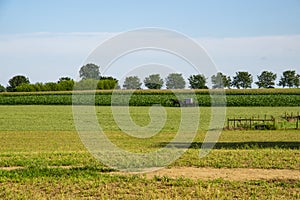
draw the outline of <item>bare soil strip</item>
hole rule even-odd
[[[242,168],[207,168],[185,167],[178,167],[174,168],[166,168],[155,171],[148,172],[144,173],[137,173],[115,172],[110,172],[109,174],[127,175],[130,174],[143,174],[150,179],[156,176],[161,177],[166,176],[172,178],[188,178],[196,180],[198,179],[205,180],[211,180],[221,178],[225,180],[239,181],[260,180],[282,180],[280,179],[289,180],[300,180],[300,170],[278,169],[264,169]],[[25,167],[21,167],[15,166],[17,167],[0,167],[0,170],[11,170],[22,169]],[[48,166],[51,168],[62,168],[69,169],[73,166]]]
[[[289,180],[300,180],[300,170],[276,169],[263,169],[241,168],[206,168],[184,167],[178,168],[168,168],[150,172],[144,173],[147,178],[152,178],[156,176],[160,177],[165,176],[172,178],[181,178],[179,177],[185,178],[207,180],[211,180],[221,178],[225,180],[241,181],[256,180],[273,180],[278,179],[276,180],[282,179]],[[113,173],[122,174],[127,174],[122,172],[111,172]]]
[[[261,180],[284,179],[293,179],[300,180],[300,170],[274,169],[262,169],[240,168],[201,168],[185,167],[180,168],[176,168],[164,169],[147,174],[146,176],[150,178],[154,176],[167,176],[173,178],[185,177],[185,178],[209,180],[214,179],[221,178],[225,180],[243,181],[246,180]]]
[[[17,166],[13,166],[11,167],[0,167],[0,170],[5,170],[10,171],[13,170],[22,169],[25,167]]]

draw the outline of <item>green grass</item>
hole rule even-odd
[[[149,180],[143,176],[126,175],[126,176],[108,174],[112,169],[98,162],[83,146],[75,129],[71,106],[0,106],[0,167],[12,167],[19,166],[24,168],[10,171],[0,170],[0,199],[71,199],[94,198],[113,199],[117,198],[128,199],[177,199],[268,199],[300,199],[300,180],[286,180],[228,181],[220,179],[207,181],[182,178],[174,179],[167,177],[155,177]],[[203,158],[199,158],[199,149],[202,144],[207,129],[210,116],[210,109],[206,107],[201,107],[201,120],[197,136],[188,151],[168,167],[197,167],[283,169],[300,170],[300,130],[252,131],[223,131],[219,141],[209,155]],[[180,108],[165,108],[168,115],[167,122],[160,133],[150,138],[144,139],[134,138],[123,133],[119,129],[113,118],[110,107],[96,107],[97,117],[105,132],[112,142],[129,151],[136,152],[156,151],[170,141],[176,133],[180,119]],[[227,111],[227,117],[248,117],[267,114],[279,117],[285,112],[297,112],[298,107],[229,107]],[[150,122],[148,111],[150,107],[130,107],[131,116],[138,125],[145,126]],[[178,147],[185,144],[173,144]],[[192,112],[193,108],[185,108]],[[59,168],[63,165],[67,168]]]
[[[277,180],[263,181],[249,181],[245,182],[231,181],[227,181],[219,179],[209,181],[193,180],[185,178],[180,178],[174,179],[167,177],[156,177],[149,180],[142,176],[135,175],[131,176],[108,175],[89,169],[75,169],[71,170],[61,169],[37,169],[33,170],[18,170],[14,172],[2,172],[2,176],[9,177],[9,180],[0,179],[0,198],[5,199],[84,199],[88,198],[107,199],[207,199],[300,199],[300,182],[292,180],[288,181]]]
[[[48,166],[71,165],[69,166],[97,165],[97,161],[88,153],[82,144],[76,131],[72,117],[72,109],[68,106],[0,106],[0,140],[2,144],[0,148],[1,155],[0,166],[28,166],[35,165]],[[298,130],[256,131],[224,131],[214,149],[209,156],[202,159],[198,158],[199,150],[201,146],[207,130],[210,114],[210,108],[201,108],[201,121],[199,127],[198,133],[191,146],[191,149],[181,158],[172,165],[175,166],[220,167],[234,168],[239,167],[300,169],[299,164],[300,142],[300,135]],[[105,132],[111,141],[123,149],[134,152],[151,152],[163,147],[171,141],[175,135],[178,128],[180,113],[180,108],[166,108],[168,115],[168,119],[162,131],[153,137],[145,139],[132,137],[120,131],[113,118],[110,107],[96,107],[97,117]],[[286,111],[288,112],[295,111],[295,108],[288,107],[282,108],[253,108],[246,107],[242,108],[227,108],[227,117],[237,117],[240,115],[251,116],[255,114],[265,114],[277,116]],[[130,109],[133,120],[143,126],[149,123],[148,107],[131,107]],[[176,148],[186,144],[174,144]]]
[[[264,132],[254,131],[245,131],[241,133],[230,131],[225,131],[221,137],[215,148],[206,158],[199,159],[199,149],[204,136],[203,132],[199,133],[191,147],[179,160],[172,164],[172,166],[219,167],[238,168],[260,168],[271,169],[275,168],[282,169],[300,169],[300,140],[299,131],[290,131],[286,132],[282,131]],[[2,144],[0,148],[0,166],[4,167],[11,166],[91,166],[104,166],[96,161],[85,149],[80,140],[76,132],[71,132],[59,131],[59,133],[34,131],[19,132],[11,131],[5,132],[1,131],[1,140]],[[121,141],[120,133],[111,135],[111,140],[121,147],[130,151],[139,152],[153,151],[165,145],[169,140],[170,135],[165,137],[161,136],[150,141],[129,139],[126,137]]]
[[[0,106],[0,130],[23,131],[76,131],[74,124],[72,110],[72,106]],[[294,113],[300,112],[300,107],[229,107],[226,112],[227,112],[226,118],[241,117],[258,117],[256,116],[264,117],[265,113],[268,116],[273,116],[278,119],[286,112],[289,113],[293,112]],[[115,122],[112,114],[111,107],[107,106],[96,106],[96,113],[99,121],[105,131],[119,131],[119,129]],[[163,132],[174,132],[178,126],[180,119],[180,108],[171,108],[167,107],[166,110],[168,114],[167,122],[162,131]],[[131,112],[131,116],[136,123],[143,126],[148,124],[150,119],[148,112],[151,107],[130,107]],[[201,120],[199,130],[207,130],[210,118],[211,110],[209,107],[200,107],[200,118]],[[194,108],[185,108],[193,112]]]

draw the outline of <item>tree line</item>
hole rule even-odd
[[[121,89],[119,82],[116,78],[112,77],[101,76],[99,66],[95,64],[90,63],[81,67],[79,73],[81,80],[76,82],[69,77],[61,77],[57,82],[39,83],[31,84],[27,77],[20,75],[15,76],[10,79],[7,87],[0,85],[0,92],[23,92],[46,91],[59,91],[82,90],[99,89],[97,90]],[[248,71],[238,71],[232,78],[220,72],[210,77],[211,78],[212,88],[216,89],[219,88],[231,88],[231,87],[239,89],[251,88],[253,83],[253,77]],[[161,89],[165,85],[167,89],[184,89],[187,84],[181,73],[170,73],[165,79],[161,78],[160,74],[151,74],[142,81],[147,89]],[[285,70],[282,74],[277,85],[279,86],[292,88],[294,87],[299,88],[300,84],[300,75],[294,70]],[[256,75],[258,80],[254,83],[260,88],[274,88],[276,84],[277,75],[270,71],[264,71],[260,75]],[[189,88],[194,89],[208,89],[207,84],[207,77],[202,74],[196,74],[188,77]],[[123,89],[141,89],[142,83],[141,79],[137,76],[127,76],[122,86]]]

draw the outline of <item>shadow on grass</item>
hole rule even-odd
[[[252,141],[254,142],[219,142],[214,145],[213,149],[256,149],[262,148],[260,149],[266,148],[270,148],[291,149],[300,149],[300,142],[256,142]],[[172,142],[174,143],[162,142],[157,145],[161,148],[164,147],[168,144],[170,147],[183,148],[200,149],[203,143],[205,147],[209,147],[213,146],[213,143],[211,143],[193,142],[189,147],[189,143]]]

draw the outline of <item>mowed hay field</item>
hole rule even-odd
[[[130,174],[115,171],[97,161],[84,147],[75,128],[71,106],[53,106],[39,105],[33,106],[28,105],[24,106],[0,106],[0,199],[87,199],[91,198],[100,199],[300,199],[300,130],[247,130],[223,131],[218,142],[208,156],[200,159],[199,151],[209,125],[210,113],[210,107],[201,107],[200,123],[197,135],[189,150],[165,169],[148,173]],[[111,107],[107,106],[97,106],[95,110],[100,124],[109,139],[118,146],[128,151],[135,152],[144,152],[155,151],[170,142],[175,135],[180,121],[180,108],[176,107],[165,108],[168,115],[166,123],[162,130],[155,136],[144,139],[131,137],[120,130],[113,118]],[[278,117],[285,113],[300,112],[299,107],[227,107],[227,117],[246,117],[271,115]],[[149,113],[150,107],[130,107],[131,117],[136,124],[144,126],[150,122]],[[194,108],[183,108],[190,109],[192,113]]]

